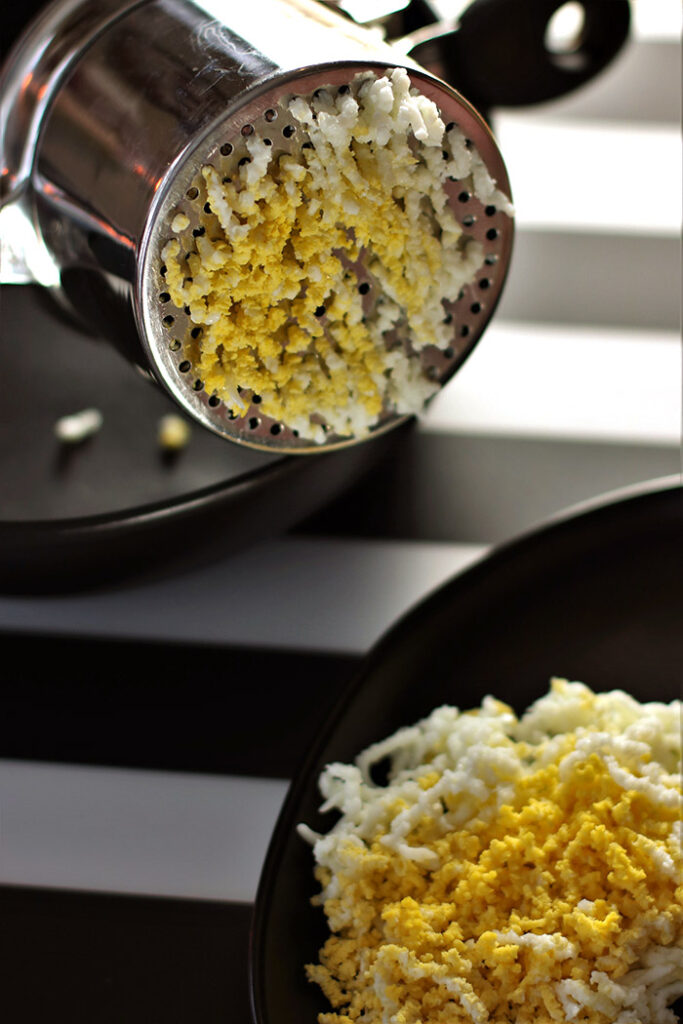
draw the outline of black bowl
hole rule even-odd
[[[472,708],[489,692],[512,705],[520,713],[547,690],[552,675],[583,681],[596,691],[623,688],[640,700],[671,700],[680,695],[681,627],[683,620],[681,488],[677,481],[664,481],[606,503],[576,512],[501,548],[436,591],[402,619],[370,653],[291,786],[272,839],[259,885],[251,941],[251,977],[253,1012],[257,1024],[289,1024],[292,1020],[315,1022],[317,1012],[330,1008],[304,974],[304,964],[315,960],[328,931],[321,911],[309,904],[316,890],[311,849],[295,832],[299,821],[325,832],[332,822],[319,814],[318,774],[329,761],[351,761],[365,746],[422,717],[441,702]]]

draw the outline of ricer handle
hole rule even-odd
[[[556,50],[548,45],[548,29],[554,14],[564,6],[563,0],[473,0],[452,23],[437,22],[412,32],[401,41],[402,48],[415,60],[447,81],[484,114],[492,109],[536,104],[560,97],[583,85],[605,68],[618,54],[629,35],[630,7],[628,0],[582,0],[576,7],[582,9],[583,23],[571,47]]]

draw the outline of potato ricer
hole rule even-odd
[[[310,0],[249,0],[244,4],[204,0],[57,0],[35,16],[5,60],[2,82],[2,186],[0,214],[4,282],[42,284],[92,332],[107,339],[138,368],[167,390],[182,409],[219,436],[256,447],[306,453],[352,444],[388,429],[419,410],[462,364],[481,336],[500,296],[511,255],[514,222],[510,186],[501,154],[482,114],[444,79],[466,89],[469,80],[479,107],[506,100],[489,87],[498,80],[512,103],[530,101],[529,68],[505,55],[501,24],[537,41],[558,3],[476,3],[446,23],[427,5],[321,3]],[[585,39],[605,36],[604,25],[591,25],[595,7],[611,7],[611,44],[599,51],[578,41],[571,61],[548,63],[535,86],[553,95],[594,73],[622,44],[628,24],[628,4],[586,4]],[[488,75],[478,76],[474,53],[488,46]]]

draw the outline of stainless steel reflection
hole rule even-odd
[[[466,101],[369,30],[313,0],[247,0],[243,3],[215,0],[128,0],[57,0],[16,45],[4,71],[2,222],[11,257],[6,263],[14,280],[37,280],[52,287],[57,297],[89,328],[109,339],[136,366],[162,383],[184,408],[215,432],[255,446],[287,447],[286,438],[244,433],[182,380],[151,325],[159,310],[150,308],[150,294],[158,290],[158,265],[149,255],[150,239],[158,241],[159,225],[189,165],[198,167],[221,129],[253,110],[259,117],[259,99],[316,79],[325,68],[333,77],[367,68],[407,67],[420,79],[422,90],[468,120],[467,131],[503,189],[508,187],[504,166],[487,126]],[[492,305],[502,285],[511,242],[511,228],[501,258]],[[388,417],[387,428],[402,419]]]
[[[136,275],[139,246],[155,195],[205,130],[248,99],[248,89],[317,62],[396,60],[393,51],[375,36],[336,13],[311,0],[252,0],[238,4],[209,0],[157,0],[127,3],[117,0],[60,0],[50,5],[15,47],[2,77],[3,172],[0,198],[5,216],[10,206],[20,206],[22,218],[2,217],[12,257],[5,262],[16,281],[40,278],[34,267],[51,262],[57,273],[43,272],[43,279],[79,318],[107,337],[146,370],[149,357],[140,344]]]

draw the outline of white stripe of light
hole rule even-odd
[[[571,328],[533,323],[494,322],[462,369],[438,394],[419,423],[421,431],[495,435],[528,436],[592,441],[679,446],[681,439],[681,348],[678,336],[665,332],[632,331],[593,327]]]
[[[682,166],[679,126],[590,122],[554,121],[525,113],[500,112],[495,118],[494,130],[508,170],[516,211],[517,224],[520,228],[637,234],[678,237],[680,233]]]
[[[263,859],[288,784],[281,780],[100,768],[12,761],[0,761],[0,813],[2,817],[2,840],[0,858],[0,884],[249,902],[254,899]]]
[[[683,7],[679,0],[631,0],[632,22],[632,35],[636,40],[680,43],[683,26]]]

